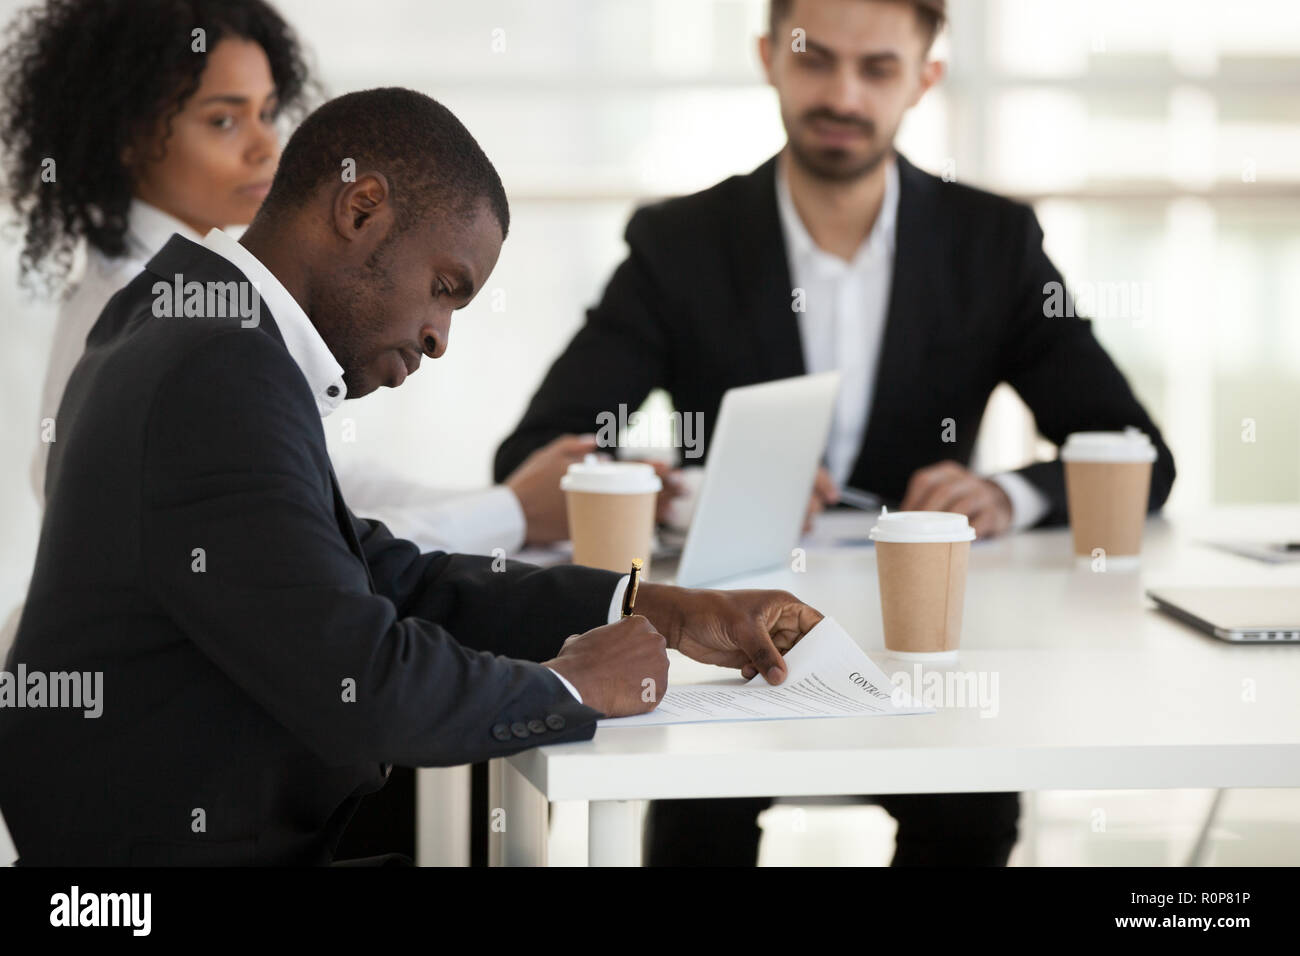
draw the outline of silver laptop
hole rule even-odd
[[[675,578],[678,585],[692,587],[788,563],[800,534],[817,469],[826,446],[841,375],[835,371],[730,389],[724,395],[711,442],[704,477]]]
[[[1300,588],[1264,587],[1206,587],[1202,588],[1163,588],[1146,591],[1160,610],[1220,639],[1237,642],[1300,642]]]

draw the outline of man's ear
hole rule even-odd
[[[921,71],[920,82],[914,96],[908,104],[909,108],[916,105],[924,95],[930,89],[941,80],[946,71],[946,63],[941,60],[930,59],[924,64]]]
[[[758,37],[757,45],[760,61],[762,65],[769,84],[774,86],[772,75],[772,63],[773,47],[771,38],[769,34],[764,34]]]
[[[352,241],[380,227],[380,234],[387,232],[387,225],[392,216],[389,185],[385,176],[377,171],[357,175],[355,182],[343,183],[335,195],[332,212],[334,229],[345,240]]]

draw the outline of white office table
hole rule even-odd
[[[547,801],[589,801],[589,862],[594,865],[636,865],[640,859],[638,800],[687,797],[792,796],[1066,789],[1300,787],[1300,644],[1230,645],[1156,613],[1142,591],[1157,585],[1300,585],[1300,565],[1272,566],[1198,544],[1208,535],[1300,540],[1300,507],[1252,507],[1217,511],[1194,520],[1154,519],[1149,522],[1140,569],[1102,573],[1076,567],[1066,530],[1041,531],[975,543],[971,554],[961,652],[954,669],[997,676],[996,715],[983,716],[978,705],[940,707],[933,715],[602,728],[591,741],[540,747],[500,761],[498,793],[507,823],[501,854],[506,864],[545,864]],[[809,544],[804,573],[784,569],[729,582],[728,587],[782,587],[837,618],[887,674],[914,670],[884,651],[873,549]],[[673,655],[670,679],[676,683],[736,674]]]

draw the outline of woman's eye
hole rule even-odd
[[[210,122],[213,127],[224,130],[233,128],[235,122],[234,117],[227,115],[214,117]]]

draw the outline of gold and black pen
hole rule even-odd
[[[637,592],[639,575],[643,564],[642,559],[637,558],[632,560],[630,579],[624,594],[621,617],[626,618],[634,614],[634,606]]]

